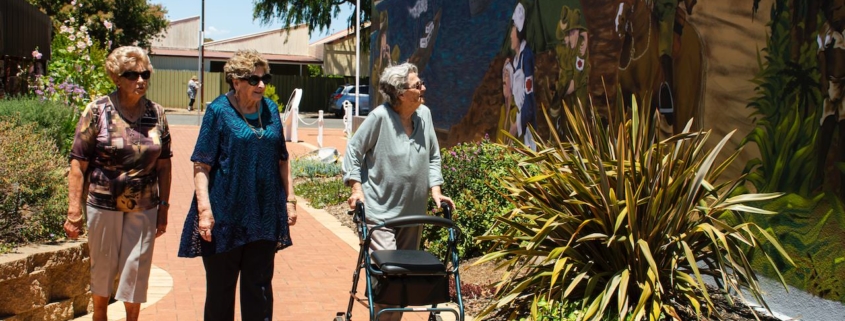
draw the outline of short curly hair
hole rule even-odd
[[[408,78],[411,73],[418,73],[417,65],[407,62],[401,64],[390,66],[384,69],[379,80],[379,91],[386,102],[392,105],[396,104],[398,100],[398,96],[405,92],[409,86]]]
[[[256,69],[260,67],[264,69],[265,74],[270,74],[270,69],[269,62],[264,58],[255,49],[240,49],[225,63],[224,70],[225,79],[229,86],[233,87],[232,79],[247,77]]]
[[[139,64],[144,66],[146,70],[153,72],[153,67],[147,54],[142,48],[135,46],[123,46],[115,49],[108,55],[105,64],[106,71],[113,82],[117,83],[117,80],[125,71],[133,69]]]

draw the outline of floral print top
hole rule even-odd
[[[134,122],[127,121],[115,108],[109,96],[103,96],[88,104],[80,116],[71,150],[70,157],[88,162],[88,168],[85,175],[88,186],[87,204],[94,207],[109,210],[125,212],[136,212],[155,208],[159,202],[158,179],[156,164],[158,160],[172,157],[170,132],[162,107],[148,100],[144,106],[145,110],[142,116]]]

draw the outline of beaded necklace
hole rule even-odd
[[[244,114],[239,108],[235,108],[248,126],[253,132],[259,140],[263,138],[265,132],[263,128],[262,118],[260,114],[260,108],[261,106],[259,101],[259,108],[258,112],[259,112],[258,118],[259,122],[259,128],[257,129],[256,127],[249,123]],[[238,107],[242,107],[238,98],[237,95],[232,95]]]

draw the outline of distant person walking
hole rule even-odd
[[[193,104],[194,104],[197,93],[198,90],[201,85],[196,75],[194,75],[189,81],[188,83],[187,94],[190,100],[189,103],[188,107],[188,111],[192,111],[193,109]]]

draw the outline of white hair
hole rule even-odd
[[[392,105],[394,105],[398,96],[405,92],[408,86],[408,78],[411,73],[418,73],[418,68],[413,64],[406,62],[401,64],[387,67],[382,73],[379,80],[379,91],[387,102]]]

